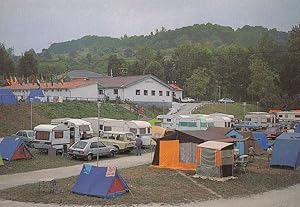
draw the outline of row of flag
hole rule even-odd
[[[4,75],[4,84],[7,86],[17,85],[30,84],[30,83],[33,85],[37,84],[39,88],[40,88],[42,84],[45,84],[46,88],[47,87],[50,85],[54,86],[53,85],[55,82],[59,84],[60,82],[63,86],[64,82],[64,78],[63,77],[59,79],[55,78],[54,78],[51,76],[49,80],[45,80],[43,76],[41,74],[40,78],[36,78],[35,76],[31,77],[26,77],[26,78],[23,76],[18,78],[17,76],[9,76],[5,77]]]

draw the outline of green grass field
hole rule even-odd
[[[231,104],[221,104],[215,103],[217,104],[209,104],[202,106],[204,107],[199,108],[192,113],[199,113],[208,114],[217,112],[230,114],[234,115],[237,119],[243,119],[244,113],[244,108],[243,104],[239,103]],[[256,105],[250,104],[246,104],[245,109],[245,114],[249,113],[247,112],[252,112],[257,110],[257,107]],[[258,109],[259,111],[260,109],[260,108]]]
[[[73,118],[94,117],[98,117],[98,111],[96,102],[78,101],[67,101],[62,103],[43,103],[33,104],[33,126],[40,124],[50,123],[51,119],[56,118],[68,117]],[[6,135],[14,133],[20,129],[30,129],[30,104],[23,103],[15,105],[0,105],[0,136]],[[101,104],[100,111],[100,117],[112,118],[121,119],[137,119],[138,117],[136,113],[130,111],[119,105],[109,103]]]

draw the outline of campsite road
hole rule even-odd
[[[173,114],[176,115],[186,115],[191,114],[194,109],[199,107],[203,106],[203,103],[182,103],[180,109],[175,113]]]
[[[35,183],[43,180],[47,180],[50,178],[56,179],[65,178],[73,176],[79,175],[82,167],[83,164],[77,165],[66,167],[54,168],[28,172],[8,175],[0,175],[0,190],[1,190],[13,187],[30,183]],[[134,156],[111,159],[99,160],[99,166],[115,166],[119,168],[125,168],[147,164],[151,163],[152,158],[153,154],[149,153],[140,156]],[[92,162],[91,165],[96,165],[96,162]],[[2,206],[1,203],[0,201],[0,206]]]

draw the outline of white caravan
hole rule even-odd
[[[49,124],[43,124],[36,126],[34,129],[35,135],[34,144],[34,148],[41,150],[47,150],[51,147],[56,149],[57,150],[62,150],[64,145],[67,145],[67,147],[80,140],[81,135],[80,137],[79,127],[75,126],[68,126],[64,124],[53,125]]]
[[[233,121],[229,118],[224,116],[215,115],[211,115],[209,116],[213,119],[214,125],[214,127],[222,127],[231,128],[232,122]]]
[[[206,130],[207,128],[214,127],[214,121],[209,115],[201,114],[191,114],[189,115],[180,115],[176,117],[176,129],[181,130]]]
[[[277,112],[277,118],[279,122],[293,122],[300,121],[300,111],[279,111],[281,112]]]
[[[176,128],[176,116],[174,115],[159,115],[158,114],[157,119],[161,121],[161,125],[163,128],[167,128],[174,129]]]
[[[248,112],[245,116],[245,121],[255,122],[258,123],[264,128],[275,126],[276,120],[276,116],[274,114],[270,114],[266,112]]]
[[[61,118],[57,119],[53,119],[51,120],[51,124],[64,124],[68,126],[75,126],[79,127],[79,131],[82,138],[83,139],[91,138],[93,135],[93,130],[90,122],[85,121],[81,119],[64,118]]]

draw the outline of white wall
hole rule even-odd
[[[151,78],[148,78],[148,79],[128,87],[124,89],[124,97],[120,96],[122,100],[123,98],[132,100],[130,101],[139,102],[154,102],[152,103],[158,102],[162,103],[163,101],[166,103],[171,103],[172,101],[172,90],[162,84]],[[153,89],[155,92],[155,96],[151,96],[151,92]],[[140,95],[136,95],[136,90],[140,90]],[[148,90],[148,95],[144,95],[144,90]],[[159,96],[159,91],[163,91],[162,96]],[[166,91],[169,91],[169,96],[166,96]]]
[[[73,89],[71,89],[69,93],[69,97],[74,97],[87,98],[91,98],[96,100],[98,97],[98,93],[97,84],[92,84],[84,87],[80,87]]]
[[[180,99],[178,98],[182,99],[183,98],[183,94],[182,91],[175,91],[175,98]]]

